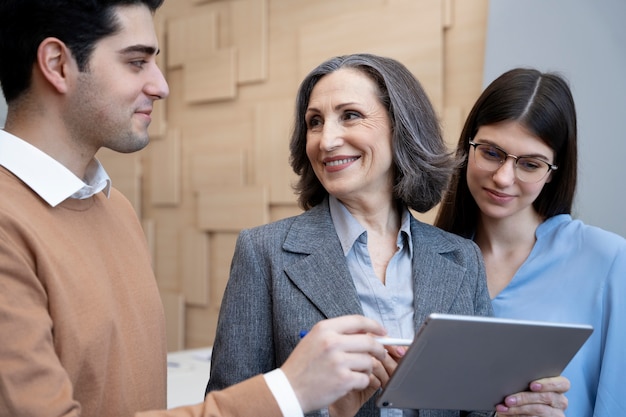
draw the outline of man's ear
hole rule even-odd
[[[37,61],[38,67],[43,77],[48,81],[52,88],[56,89],[60,93],[67,93],[70,80],[68,78],[69,72],[76,68],[76,64],[70,52],[65,43],[55,37],[50,37],[45,39],[41,42],[37,51]]]

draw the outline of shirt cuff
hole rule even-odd
[[[263,375],[269,388],[277,402],[282,413],[283,417],[303,417],[303,411],[295,393],[287,378],[281,369],[278,368]]]

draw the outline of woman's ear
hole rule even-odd
[[[42,75],[48,82],[50,86],[60,93],[66,93],[68,90],[68,79],[69,71],[72,71],[76,66],[73,58],[65,43],[57,38],[49,37],[42,41],[37,51],[37,62],[38,68]]]

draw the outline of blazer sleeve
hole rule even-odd
[[[215,340],[212,353],[209,383],[206,388],[206,392],[223,389],[253,376],[271,371],[281,364],[276,364],[274,350],[274,336],[272,324],[271,269],[266,256],[259,247],[261,238],[250,236],[254,233],[245,229],[239,235],[232,261],[230,275],[221,304]]]
[[[223,390],[209,393],[201,404],[176,408],[168,410],[158,410],[136,413],[134,417],[247,417],[251,416],[262,417],[273,417],[282,416],[281,411],[262,374]]]

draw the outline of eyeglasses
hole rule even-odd
[[[535,183],[540,181],[552,170],[557,170],[557,166],[538,158],[525,156],[519,156],[513,155],[494,145],[482,143],[477,143],[470,140],[469,143],[474,149],[474,159],[477,166],[482,169],[490,171],[496,171],[505,163],[508,158],[513,158],[515,163],[515,172],[516,176],[520,181],[528,183]]]

